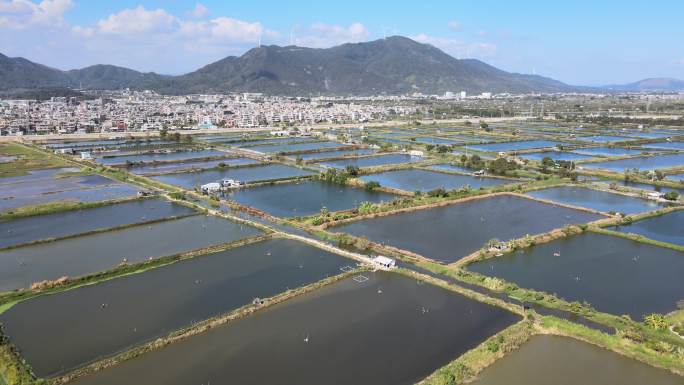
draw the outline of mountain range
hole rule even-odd
[[[675,92],[684,91],[684,81],[672,78],[649,78],[632,83],[620,85],[610,85],[603,87],[609,90],[628,92]]]
[[[448,91],[474,93],[487,92],[500,93],[559,92],[586,91],[590,88],[571,86],[543,76],[512,73],[501,70],[476,59],[457,59],[430,45],[420,43],[405,37],[394,36],[389,38],[360,43],[349,43],[325,49],[274,45],[254,48],[240,56],[230,56],[183,75],[175,76],[146,73],[111,65],[98,65],[66,71],[59,70],[21,58],[11,58],[0,54],[0,91],[5,93],[41,89],[59,90],[74,89],[149,89],[165,94],[255,92],[273,95],[307,96],[314,95],[364,95],[421,93],[426,94],[442,94]]]

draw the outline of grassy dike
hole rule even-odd
[[[135,197],[126,198],[93,202],[61,201],[48,203],[44,204],[24,206],[19,208],[6,211],[0,214],[0,222],[8,221],[28,217],[54,214],[68,211],[89,209],[120,203],[130,202],[140,199]]]
[[[476,347],[470,350],[448,364],[434,372],[426,378],[418,383],[418,385],[451,385],[460,384],[472,381],[483,370],[492,364],[497,360],[502,358],[508,353],[517,349],[521,346],[532,336],[536,333],[533,323],[527,320],[523,320],[515,324],[492,336]]]
[[[29,146],[16,142],[0,144],[0,154],[10,156],[14,156],[18,159],[10,162],[0,164],[0,178],[7,177],[27,175],[29,171],[40,169],[63,167],[69,166],[69,163],[40,149]]]

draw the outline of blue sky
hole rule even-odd
[[[644,78],[662,76],[684,78],[684,23],[680,22],[684,11],[684,1],[621,2],[617,1],[518,1],[514,2],[476,1],[428,1],[418,2],[351,0],[337,2],[323,1],[161,1],[125,0],[115,1],[53,0],[0,0],[0,52],[9,56],[20,56],[62,69],[76,68],[99,63],[122,65],[139,70],[173,74],[184,73],[229,55],[239,55],[258,44],[294,44],[318,47],[377,39],[387,35],[399,34],[437,46],[453,56],[477,58],[508,71],[546,75],[573,84],[595,85],[630,82]]]

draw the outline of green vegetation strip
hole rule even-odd
[[[4,163],[0,163],[0,177],[22,176],[27,175],[29,171],[40,169],[63,167],[70,166],[67,162],[48,152],[44,151],[18,143],[13,142],[0,144],[0,154],[17,157],[15,161]]]
[[[0,222],[18,219],[28,217],[45,215],[59,213],[68,211],[90,209],[114,204],[134,201],[140,198],[130,197],[132,198],[127,198],[85,203],[86,202],[68,201],[61,201],[48,203],[44,204],[25,206],[0,214]]]
[[[566,336],[581,340],[610,350],[653,366],[668,370],[674,373],[684,376],[684,350],[664,341],[642,341],[638,339],[629,331],[620,332],[615,335],[610,335],[560,318],[549,316],[545,316],[540,319],[539,325],[545,333]]]
[[[470,350],[445,366],[439,369],[423,380],[418,383],[421,385],[452,385],[465,383],[473,380],[477,374],[497,360],[503,357],[508,353],[517,349],[527,341],[536,332],[531,321],[523,320],[490,337],[478,346]]]

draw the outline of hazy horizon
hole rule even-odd
[[[616,0],[595,4],[584,0],[570,4],[551,4],[535,1],[518,2],[515,7],[497,5],[487,1],[476,4],[456,4],[446,1],[437,1],[425,4],[417,11],[415,6],[384,1],[369,4],[354,0],[338,5],[295,2],[286,5],[268,1],[258,4],[226,4],[216,1],[120,1],[115,4],[74,0],[0,0],[0,52],[11,57],[20,56],[32,61],[64,70],[99,64],[110,64],[147,72],[174,75],[190,72],[227,56],[238,56],[260,44],[290,45],[325,48],[349,42],[369,41],[392,35],[399,35],[436,46],[456,58],[476,58],[506,71],[546,76],[574,85],[594,86],[629,83],[647,78],[664,77],[684,79],[684,49],[676,37],[684,35],[684,28],[676,18],[684,9],[684,5],[670,0],[625,6]]]

